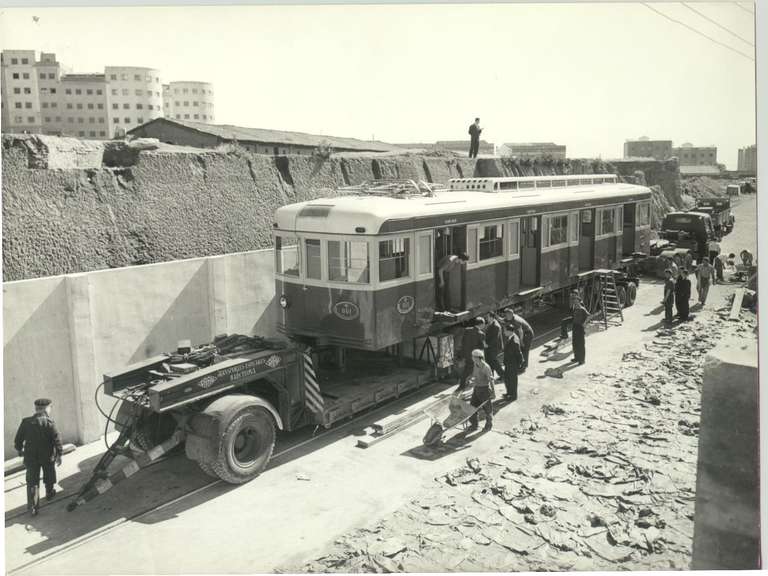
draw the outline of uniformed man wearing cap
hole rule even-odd
[[[15,448],[24,461],[26,472],[27,496],[27,506],[32,515],[36,515],[39,507],[39,487],[41,468],[46,489],[46,498],[51,501],[56,493],[54,486],[57,482],[55,465],[61,465],[62,445],[55,423],[50,415],[52,401],[48,399],[39,399],[34,402],[35,408],[35,414],[22,420],[15,438]]]
[[[474,407],[483,410],[486,418],[485,423],[484,430],[488,431],[492,429],[493,415],[492,399],[493,373],[491,368],[485,361],[484,351],[480,349],[474,349],[471,354],[473,365],[472,375],[467,382],[472,385],[473,390],[470,404]],[[470,430],[476,430],[478,427],[478,415],[476,411],[470,419]]]

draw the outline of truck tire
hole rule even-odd
[[[626,304],[627,300],[627,292],[625,286],[619,285],[617,288],[617,296],[619,303],[620,308],[624,308],[628,305]]]
[[[626,287],[626,294],[625,307],[631,307],[635,302],[637,294],[637,284],[634,282],[629,282]]]
[[[255,405],[244,405],[240,404],[225,414],[221,424],[224,430],[218,440],[218,448],[215,461],[207,463],[216,476],[229,483],[236,484],[244,483],[259,475],[265,468],[273,452],[276,434],[274,420],[265,408]]]
[[[214,478],[218,478],[218,476],[214,470],[211,462],[205,461],[197,461],[197,463],[200,468],[205,474]]]

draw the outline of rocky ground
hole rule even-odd
[[[688,569],[691,562],[702,368],[706,353],[723,338],[756,338],[756,317],[744,310],[740,322],[729,321],[725,298],[722,309],[702,309],[692,321],[670,329],[660,328],[640,352],[625,353],[610,372],[592,372],[586,382],[575,386],[567,400],[543,405],[540,412],[526,416],[514,429],[504,432],[509,437],[493,458],[468,458],[465,465],[437,478],[431,487],[389,516],[368,527],[344,535],[323,555],[303,565],[287,567],[286,572],[380,572],[630,570]]]

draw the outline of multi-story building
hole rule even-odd
[[[752,145],[738,150],[738,171],[752,175],[757,175],[757,150],[756,145]]]
[[[141,67],[119,67],[107,66],[105,70],[105,75],[108,86],[109,116],[110,136],[120,135],[137,126],[156,118],[163,116],[163,108],[162,85],[159,71],[154,69]]]
[[[0,68],[2,72],[2,130],[6,132],[29,133],[38,133],[42,131],[42,123],[40,111],[40,97],[34,50],[4,50],[0,56]]]
[[[165,117],[178,120],[188,120],[206,123],[213,123],[215,119],[213,85],[207,82],[185,81],[176,81],[163,86],[163,98]]]
[[[549,142],[547,143],[506,143],[499,147],[498,155],[505,156],[510,156],[518,158],[533,158],[552,157],[553,159],[566,160],[566,146]]]
[[[627,140],[624,144],[624,158],[653,158],[657,160],[666,160],[672,156],[672,140],[651,140],[647,137],[642,137],[636,140]]]
[[[63,135],[87,138],[105,139],[111,137],[108,116],[108,110],[107,83],[103,74],[70,74],[61,77],[60,88],[61,93],[58,102],[59,109],[56,114],[44,117],[45,126],[54,126],[55,132]]]
[[[677,157],[680,166],[697,166],[706,165],[715,166],[717,163],[717,148],[714,146],[706,146],[702,147],[694,146],[690,143],[684,143],[679,147],[672,149],[672,155]]]

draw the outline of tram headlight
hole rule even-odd
[[[281,308],[285,309],[289,306],[289,302],[287,297],[285,296],[287,295],[281,295],[279,302]]]

